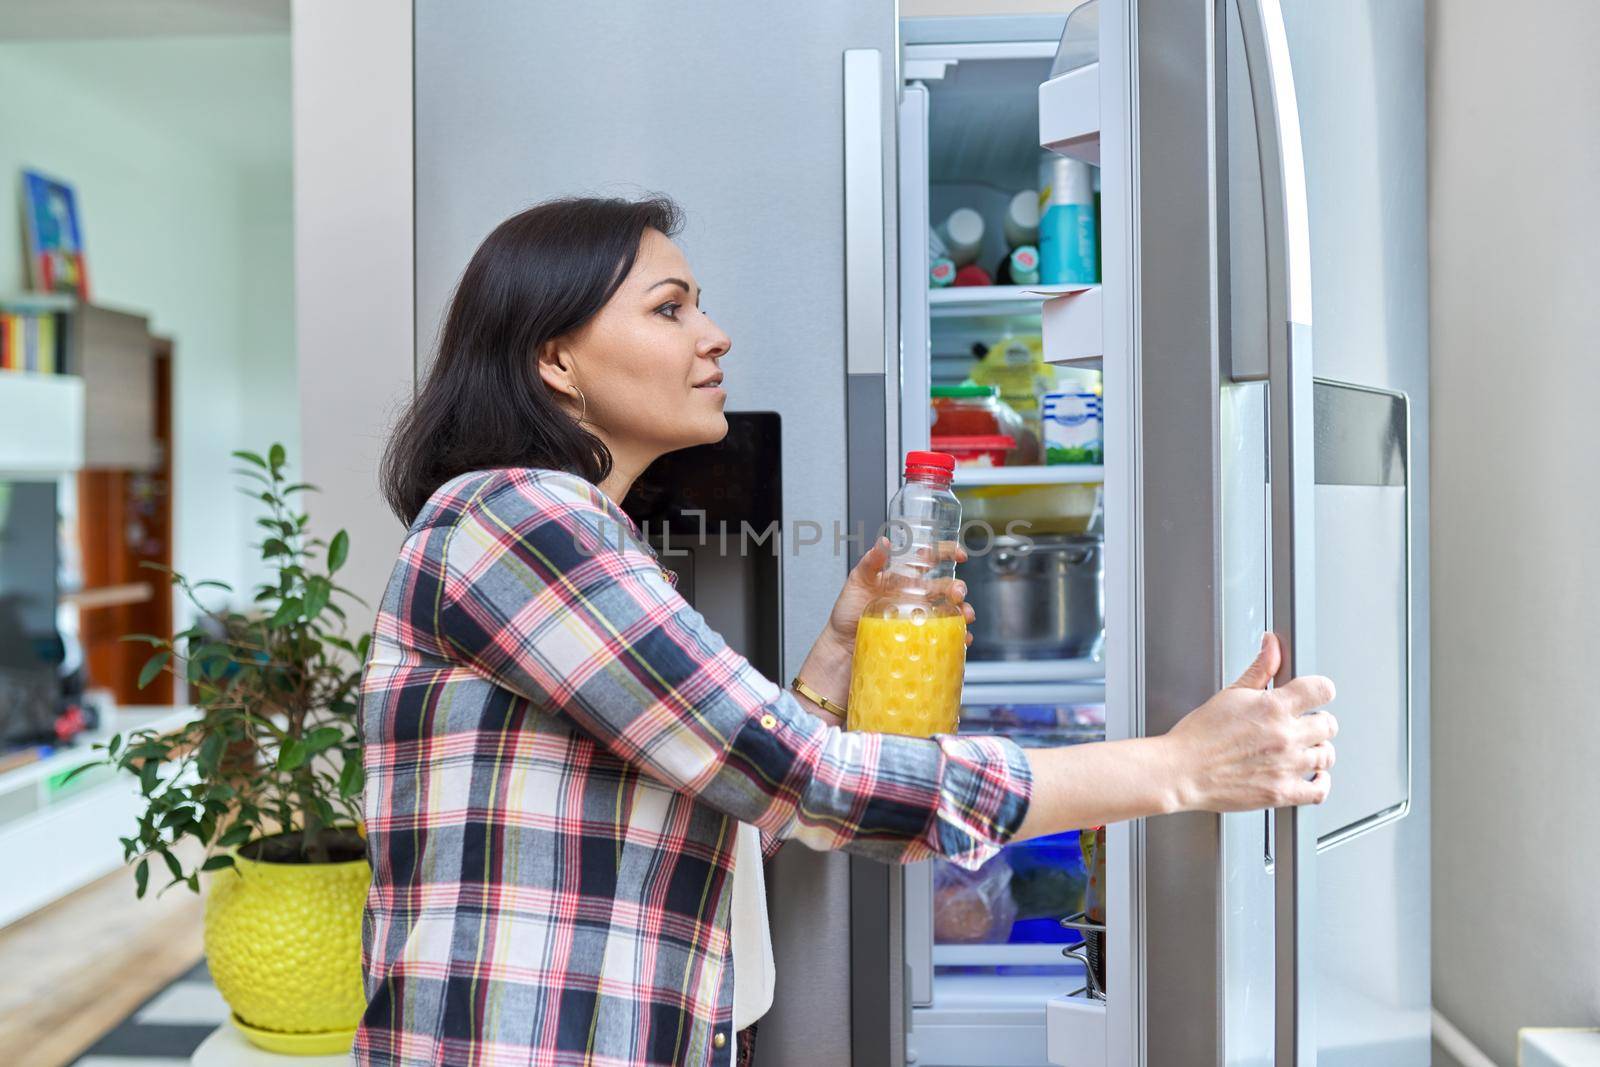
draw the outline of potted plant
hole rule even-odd
[[[325,543],[309,534],[307,517],[293,501],[312,486],[287,482],[284,448],[275,443],[265,456],[240,450],[246,493],[262,503],[257,548],[275,578],[257,586],[251,612],[209,608],[201,601],[207,590],[233,592],[225,583],[170,576],[199,614],[199,622],[172,636],[130,635],[156,649],[139,676],[141,688],[165,669],[187,680],[199,716],[180,730],[162,735],[147,730],[110,739],[101,761],[137,775],[145,805],[135,833],[121,840],[141,898],[153,873],[196,892],[206,882],[205,947],[212,976],[246,1036],[267,1048],[316,1054],[347,1050],[364,1006],[360,961],[361,915],[370,874],[359,816],[363,775],[356,712],[357,686],[371,635],[351,636],[340,600],[359,600],[334,580],[349,552],[344,530]],[[180,842],[197,842],[201,856],[187,864],[175,849]]]

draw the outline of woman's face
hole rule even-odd
[[[544,381],[558,394],[575,400],[579,389],[586,400],[585,422],[604,439],[618,461],[647,463],[659,454],[722,439],[728,430],[723,411],[726,400],[719,363],[732,342],[699,306],[700,290],[682,252],[667,236],[653,229],[645,231],[633,267],[611,299],[591,321],[572,334],[547,346],[539,364]],[[574,413],[583,406],[573,402]]]

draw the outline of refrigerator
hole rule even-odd
[[[1091,0],[1062,15],[903,18],[891,0],[772,5],[710,0],[679,8],[637,2],[573,5],[413,0],[418,366],[471,250],[500,219],[547,196],[669,194],[688,214],[680,241],[733,348],[724,362],[731,410],[759,418],[782,525],[774,569],[757,595],[716,595],[716,603],[763,616],[740,630],[777,636],[767,654],[783,683],[801,663],[862,544],[850,535],[881,523],[905,451],[929,444],[929,388],[962,380],[976,346],[1010,334],[1035,335],[1052,364],[1101,372],[1104,463],[959,471],[963,498],[1094,490],[1104,531],[1104,639],[1089,657],[968,662],[962,727],[1051,745],[1161,733],[1243,670],[1266,628],[1284,637],[1289,673],[1333,676],[1341,728],[1333,797],[1317,810],[1169,816],[1105,828],[1103,987],[1088,980],[1080,919],[1066,927],[1089,873],[1077,835],[1008,848],[976,892],[933,863],[900,868],[787,846],[767,870],[778,992],[757,1039],[761,1067],[1005,1067],[1236,1064],[1412,1065],[1429,1063],[1428,766],[1428,395],[1423,0]],[[1059,284],[930,288],[930,233],[956,207],[974,207],[992,223],[980,262],[1002,258],[997,211],[1037,180],[1045,151],[1091,162],[1097,188],[1097,277]],[[1001,906],[962,925],[949,905],[981,898]]]

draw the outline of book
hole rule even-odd
[[[71,185],[31,170],[24,170],[24,210],[32,286],[40,291],[72,291],[84,300],[89,300],[88,274],[75,195]]]
[[[59,374],[67,372],[66,335],[69,323],[65,313],[51,312],[10,311],[0,313],[0,371],[23,371],[42,374]]]

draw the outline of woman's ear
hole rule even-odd
[[[556,338],[543,343],[536,354],[536,364],[541,378],[549,389],[558,397],[565,397],[576,402],[579,395],[576,382],[575,363],[571,353]]]

